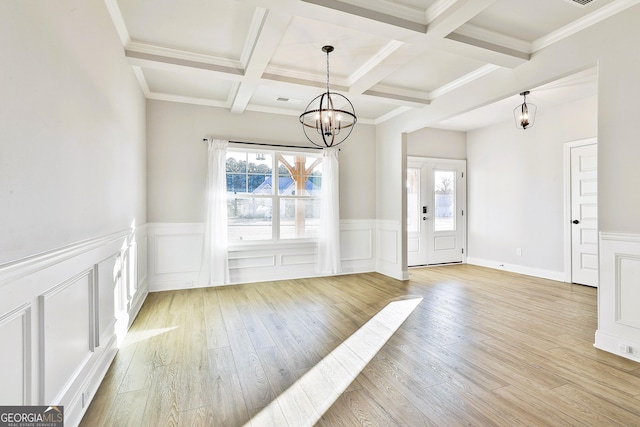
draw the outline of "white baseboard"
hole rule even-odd
[[[93,367],[85,377],[77,392],[70,398],[65,406],[65,425],[72,426],[77,426],[80,422],[90,403],[98,389],[112,362],[117,353],[117,340],[114,334],[109,342],[101,352],[97,358]]]
[[[595,334],[595,342],[594,347],[617,355],[640,363],[640,342],[635,342],[628,339],[605,333],[599,330]]]
[[[467,257],[466,262],[469,264],[501,270],[520,274],[548,279],[563,282],[565,281],[565,276],[564,272],[561,272],[524,266],[515,264],[510,264],[493,260],[489,260],[473,257]]]

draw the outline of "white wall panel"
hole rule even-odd
[[[31,340],[30,327],[31,310],[30,305],[24,305],[0,318],[0,344],[0,366],[11,368],[1,370],[0,385],[0,402],[4,405],[29,405],[30,395]]]
[[[365,260],[373,258],[373,231],[370,229],[360,229],[358,230],[343,230],[341,233],[341,256],[343,260]]]
[[[39,296],[40,341],[41,395],[41,402],[55,402],[59,401],[71,382],[88,361],[94,348],[93,336],[92,303],[93,271],[87,270]]]
[[[137,282],[137,277],[147,277],[146,273],[133,258],[146,255],[146,244],[139,245],[138,239],[146,239],[145,225],[134,230],[129,229],[83,241],[5,264],[0,265],[0,391],[0,404],[59,404],[65,406],[65,423],[76,426],[106,372],[117,350],[117,337],[113,319],[118,306],[114,296],[126,296],[127,288],[135,290],[134,305],[120,304],[123,315],[121,332],[126,332],[144,299],[147,287],[146,282]],[[123,270],[127,269],[133,274],[128,279]]]
[[[395,230],[381,230],[379,233],[379,247],[378,245],[379,254],[378,258],[383,261],[390,263],[396,264],[398,261],[398,247],[397,243],[398,239],[398,232]]]
[[[178,273],[195,272],[200,270],[202,239],[202,235],[182,234],[184,235],[160,235],[156,237],[155,246],[156,274]]]
[[[616,255],[616,284],[615,288],[616,298],[616,321],[621,324],[636,328],[640,330],[640,311],[637,304],[640,300],[640,255],[631,256],[629,255]]]
[[[229,258],[229,269],[257,268],[266,267],[272,267],[276,265],[276,257],[272,255],[268,256],[247,256],[239,258]]]
[[[120,276],[120,271],[116,269],[116,264],[119,256],[118,252],[95,266],[97,281],[96,285],[98,298],[97,339],[96,344],[100,345],[100,338],[111,329],[113,329],[115,321],[116,305],[116,301],[118,298],[118,294],[116,286],[116,281]]]
[[[198,286],[203,227],[202,223],[155,223],[148,226],[148,248],[149,290],[154,291],[188,288]],[[317,262],[317,244],[312,241],[259,244],[255,242],[249,245],[231,247],[229,253],[230,283],[241,283],[318,276],[315,266]],[[376,271],[375,249],[376,221],[368,220],[343,220],[341,224],[341,253],[343,273]],[[397,247],[398,231],[393,229],[394,247]],[[389,258],[398,259],[398,253],[391,253]]]
[[[598,296],[598,329],[596,333],[595,346],[599,348],[640,362],[640,312],[637,307],[640,300],[640,235],[636,234],[608,233],[600,233],[600,270]]]
[[[317,253],[300,253],[298,254],[283,254],[280,258],[280,264],[284,266],[291,265],[312,264],[316,264],[317,260]]]
[[[377,225],[375,248],[376,271],[395,278],[399,280],[408,280],[408,270],[402,266],[403,253],[401,253],[402,249],[402,239],[401,224],[395,221],[383,220],[378,220]]]

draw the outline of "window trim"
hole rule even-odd
[[[272,200],[272,212],[271,219],[272,235],[271,239],[257,240],[228,240],[228,246],[230,250],[237,251],[241,251],[247,248],[255,249],[259,247],[281,247],[289,245],[317,243],[318,237],[287,238],[285,239],[280,239],[280,201],[284,199],[319,200],[321,196],[303,195],[280,195],[278,192],[279,185],[278,160],[278,154],[291,156],[292,155],[304,155],[307,157],[322,158],[322,151],[317,149],[305,147],[271,146],[264,144],[234,143],[230,142],[227,149],[227,153],[233,152],[252,153],[264,153],[272,156],[272,179],[275,184],[271,195],[262,194],[249,196],[248,199],[258,199],[263,198]],[[240,197],[244,197],[248,193],[243,193]]]

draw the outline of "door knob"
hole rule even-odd
[[[575,224],[579,224],[580,222],[580,221],[576,219],[577,220],[573,220],[572,223]]]

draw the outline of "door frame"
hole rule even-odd
[[[468,252],[467,247],[467,219],[468,215],[467,202],[467,176],[467,159],[458,159],[440,158],[416,156],[406,156],[405,169],[405,180],[406,178],[406,169],[408,169],[409,162],[440,163],[449,163],[463,166],[463,170],[465,175],[463,182],[463,193],[462,197],[463,203],[462,209],[464,213],[462,216],[463,217],[461,234],[463,254],[461,263],[466,265]],[[408,245],[405,245],[405,259],[408,260]],[[407,207],[407,197],[405,196],[405,205],[404,209],[406,217]],[[423,266],[407,267],[410,268],[428,267],[431,265],[425,265]],[[405,241],[409,234],[405,228]],[[442,264],[432,264],[435,265],[444,265]],[[405,194],[406,196],[406,185],[405,187]]]
[[[571,185],[571,149],[577,147],[595,144],[597,145],[597,138],[593,137],[585,139],[567,142],[563,145],[564,159],[564,212],[563,216],[564,220],[564,262],[565,282],[572,283],[572,236]],[[599,235],[599,226],[598,233]]]

